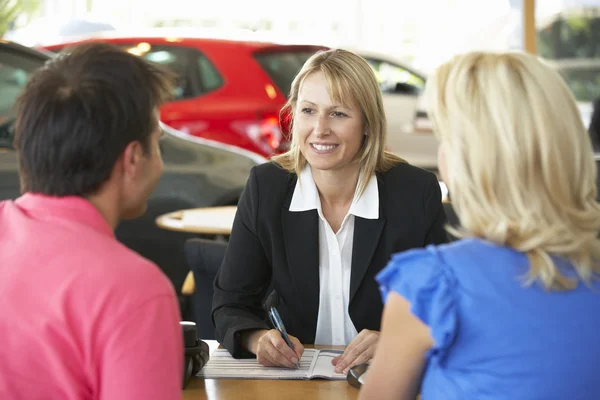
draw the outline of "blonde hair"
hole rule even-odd
[[[448,230],[460,237],[476,236],[527,254],[530,264],[527,285],[539,280],[546,289],[564,290],[576,287],[579,280],[589,283],[599,271],[600,243],[597,237],[600,226],[600,208],[596,200],[596,168],[590,141],[582,122],[573,96],[558,73],[534,56],[522,53],[492,53],[474,52],[456,57],[439,68],[427,83],[426,94],[435,131],[444,147],[448,173],[448,185],[453,204],[461,223],[461,228]],[[579,279],[569,279],[557,268],[551,256],[566,258],[572,263]]]
[[[393,154],[385,151],[385,146],[387,134],[387,126],[381,92],[373,70],[363,58],[349,51],[336,49],[337,50],[320,51],[309,58],[292,82],[289,99],[280,113],[284,116],[289,112],[292,118],[291,130],[292,138],[290,150],[282,155],[274,156],[272,160],[288,171],[299,175],[306,164],[306,159],[301,153],[298,141],[298,135],[294,134],[294,127],[293,120],[298,99],[299,91],[306,77],[315,72],[323,72],[328,86],[328,91],[332,100],[346,106],[357,104],[362,112],[367,134],[364,138],[364,143],[356,158],[362,167],[362,173],[357,187],[359,195],[363,193],[373,173],[383,173],[404,160]]]

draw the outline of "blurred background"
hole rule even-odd
[[[205,88],[196,93],[193,88],[181,86],[179,100],[198,97],[224,86],[221,81],[231,81],[199,42],[176,41],[197,38],[208,38],[347,48],[358,52],[369,60],[380,80],[385,99],[390,128],[388,148],[421,167],[436,169],[435,152],[436,144],[419,98],[428,73],[443,61],[457,53],[476,49],[493,50],[522,49],[536,53],[548,60],[563,74],[579,103],[584,124],[588,125],[593,101],[600,96],[600,0],[403,0],[392,2],[385,0],[306,0],[299,2],[260,0],[245,2],[234,0],[209,1],[173,0],[166,2],[150,2],[136,0],[0,0],[0,37],[30,47],[58,51],[68,44],[92,37],[118,40],[138,54],[164,64],[181,74],[189,57],[181,48],[194,48],[207,57],[199,62]],[[188,134],[217,140],[267,156],[285,150],[285,128],[280,135],[276,131],[280,124],[276,107],[270,107],[254,124],[245,117],[231,123],[231,132],[215,128],[214,119],[221,120],[221,115],[172,118],[163,110],[164,122]],[[296,63],[289,58],[291,48],[281,47],[280,57],[263,58],[260,63],[275,83],[275,91],[285,96],[290,82],[300,65],[316,48],[297,48]],[[230,103],[243,99],[253,101],[240,89]],[[162,37],[162,42],[141,40]],[[286,71],[276,64],[286,63]],[[207,105],[197,102],[196,108]]]

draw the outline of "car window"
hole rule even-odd
[[[196,56],[198,71],[199,82],[203,93],[209,92],[217,89],[223,86],[224,81],[222,77],[216,68],[208,58],[204,54],[198,53]]]
[[[394,92],[396,87],[399,83],[412,86],[415,93],[419,93],[424,89],[425,81],[422,77],[398,65],[385,61],[371,58],[367,58],[367,60],[374,72],[381,88],[382,92]]]
[[[287,99],[290,91],[292,82],[294,78],[304,64],[314,53],[310,51],[285,51],[281,52],[255,53],[254,57],[269,76],[277,87],[284,95]]]
[[[43,65],[44,60],[28,56],[9,49],[0,49],[0,124],[13,117],[14,117],[14,105],[18,96],[26,84],[31,73]]]
[[[223,85],[223,79],[216,68],[205,55],[198,50],[186,47],[163,45],[151,45],[145,42],[140,42],[138,44],[126,47],[129,52],[142,57],[147,60],[161,65],[177,75],[177,82],[174,95],[175,99],[188,99],[215,90]]]
[[[14,136],[14,126],[11,121],[15,116],[15,102],[23,89],[32,73],[43,65],[46,60],[44,57],[36,57],[9,47],[0,47],[0,148],[12,148],[12,144]]]
[[[140,56],[147,60],[161,65],[173,73],[177,76],[176,86],[173,95],[176,100],[186,99],[196,97],[219,88],[223,86],[224,81],[218,70],[206,56],[199,51],[188,47],[165,45],[152,45],[146,42],[140,42],[136,44],[129,44],[121,45],[122,48],[135,55]],[[55,49],[56,52],[61,51],[61,49]]]
[[[174,98],[177,100],[195,97],[197,94],[194,88],[193,82],[190,78],[188,64],[188,53],[185,48],[174,46],[155,46],[145,42],[141,42],[135,45],[126,47],[127,51],[133,54],[140,56],[149,61],[153,62],[162,66],[174,73],[177,77],[176,85],[174,94]]]

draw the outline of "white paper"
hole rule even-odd
[[[232,379],[261,379],[276,380],[283,379],[302,380],[316,378],[343,380],[347,377],[343,374],[336,374],[331,363],[332,358],[340,354],[340,351],[330,350],[305,349],[300,361],[300,368],[266,367],[259,364],[256,359],[234,359],[226,349],[218,349],[213,352],[209,361],[197,375],[199,377],[209,379],[229,378]]]

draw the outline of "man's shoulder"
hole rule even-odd
[[[7,200],[1,200],[0,203],[0,216],[1,216],[6,213],[13,213],[17,211],[18,209],[16,206],[15,200],[9,199],[5,199]]]
[[[110,257],[97,253],[95,248],[93,253],[89,253],[88,258],[97,258],[92,262],[82,267],[85,271],[76,272],[70,271],[78,276],[76,287],[70,288],[77,294],[73,297],[90,304],[92,308],[98,312],[111,314],[106,320],[118,323],[119,319],[130,316],[134,312],[145,307],[155,307],[160,303],[171,303],[173,311],[178,309],[178,303],[174,286],[166,275],[162,272],[158,266],[117,242],[117,246],[105,249],[113,253]]]
[[[114,238],[98,238],[99,243],[91,247],[83,243],[69,256],[73,259],[87,259],[86,273],[90,282],[101,282],[106,286],[117,290],[121,289],[130,294],[137,293],[143,296],[148,296],[172,293],[173,289],[171,282],[157,265],[119,242]]]

